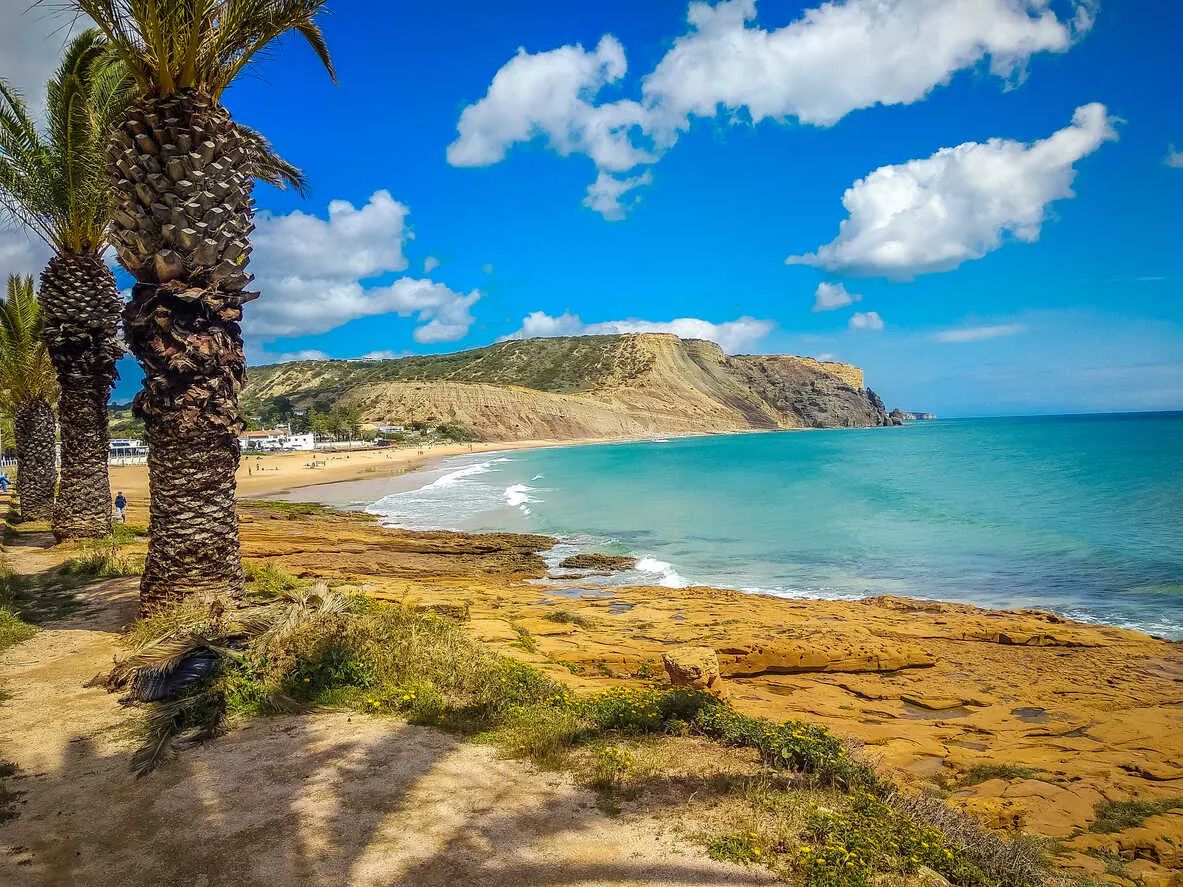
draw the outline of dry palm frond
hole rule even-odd
[[[139,777],[143,777],[174,758],[179,751],[215,738],[225,730],[225,698],[218,690],[208,690],[204,692],[157,704],[147,713],[144,724],[147,740],[133,755],[130,768]]]
[[[200,633],[190,633],[162,639],[144,648],[116,665],[108,679],[108,686],[113,689],[126,687],[128,701],[153,702],[173,696],[203,679],[213,676],[218,671],[222,657],[236,654],[235,647],[242,647],[241,640],[233,637],[214,638]]]
[[[179,750],[216,737],[224,728],[225,700],[219,687],[211,681],[231,658],[240,660],[249,654],[267,655],[302,628],[319,619],[349,612],[349,599],[319,583],[309,588],[296,589],[271,604],[225,613],[216,604],[205,611],[188,606],[153,618],[159,627],[152,638],[116,665],[101,682],[110,690],[126,689],[124,704],[151,703],[142,728],[147,741],[133,756],[132,769],[141,777],[171,759]],[[300,705],[280,692],[273,692],[267,703],[275,711],[297,711]]]

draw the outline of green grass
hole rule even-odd
[[[23,619],[18,607],[18,597],[21,587],[20,579],[10,569],[4,555],[0,552],[0,652],[31,637],[37,631],[36,627]]]
[[[1159,799],[1151,801],[1134,800],[1130,801],[1109,801],[1098,803],[1094,809],[1095,818],[1089,830],[1098,833],[1113,833],[1140,826],[1145,819],[1183,807],[1183,796],[1180,797]]]
[[[983,764],[972,766],[961,781],[960,785],[969,786],[995,779],[1010,781],[1023,780],[1033,778],[1039,771],[1034,768],[1010,764]]]
[[[0,652],[33,636],[37,631],[36,627],[22,620],[16,612],[8,607],[0,606]]]
[[[544,618],[550,621],[562,624],[572,624],[581,627],[587,627],[591,625],[590,620],[577,614],[572,613],[568,611],[559,609],[551,611],[545,614]]]
[[[317,503],[262,500],[248,500],[246,504],[273,512],[295,516],[315,514],[326,510],[326,506]]]
[[[121,548],[135,541],[134,535],[125,535],[121,537],[114,536],[88,540],[80,544],[80,554],[64,563],[60,569],[62,574],[70,576],[101,578],[114,578],[139,575],[143,572],[145,556],[141,554],[122,552]]]
[[[531,653],[536,653],[538,649],[537,641],[529,631],[524,627],[513,624],[512,628],[516,632],[518,637],[514,645],[526,652]]]
[[[766,862],[805,887],[867,887],[877,874],[911,874],[921,865],[930,866],[961,887],[1031,887],[1036,864],[1013,870],[998,862],[1007,843],[978,833],[944,808],[901,802],[892,787],[838,737],[821,726],[795,720],[775,721],[744,715],[710,694],[688,689],[614,687],[583,697],[531,666],[492,651],[472,639],[461,623],[404,606],[343,597],[316,586],[290,594],[292,611],[279,599],[267,612],[282,632],[256,635],[247,651],[224,660],[221,672],[191,690],[168,711],[171,729],[194,730],[222,711],[232,721],[307,707],[343,706],[378,717],[392,716],[496,744],[505,753],[550,768],[567,768],[600,793],[602,810],[618,813],[623,802],[650,789],[665,791],[678,780],[662,769],[683,764],[683,754],[659,752],[673,743],[699,743],[710,761],[733,758],[765,775],[758,785],[753,779],[689,783],[688,793],[725,799],[731,811],[704,840],[712,856],[746,862]],[[136,649],[168,637],[205,637],[213,630],[198,607],[180,605],[141,622],[132,631]],[[242,631],[231,622],[218,628],[229,636]]]
[[[306,581],[294,576],[280,565],[270,561],[262,562],[245,562],[244,569],[248,591],[254,594],[273,597],[308,585]]]

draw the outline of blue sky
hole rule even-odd
[[[685,1],[375,4],[337,0],[324,22],[340,80],[334,86],[299,40],[288,40],[224,99],[236,117],[261,130],[312,179],[309,198],[258,187],[261,214],[254,264],[264,298],[248,306],[247,341],[253,363],[314,351],[337,357],[454,351],[514,335],[663,327],[675,318],[698,320],[671,328],[716,338],[733,351],[806,353],[857,363],[889,405],[953,415],[1183,408],[1183,262],[1180,246],[1183,169],[1168,162],[1172,144],[1183,147],[1183,58],[1177,50],[1183,8],[1166,1],[1077,3],[1066,0],[848,0],[827,5],[768,0],[694,4],[694,26]],[[0,243],[0,271],[14,270],[30,254]],[[0,43],[0,71],[22,64],[22,49]],[[23,48],[46,27],[23,16]],[[116,394],[126,397],[136,388],[134,364]]]

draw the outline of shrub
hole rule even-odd
[[[119,549],[131,541],[126,537],[118,538],[110,536],[97,539],[88,540],[82,543],[80,555],[67,561],[62,568],[62,572],[68,575],[102,578],[114,578],[138,575],[144,570],[144,555],[124,553]]]
[[[1094,809],[1095,818],[1089,830],[1099,833],[1109,833],[1123,831],[1130,828],[1140,826],[1145,819],[1183,806],[1183,796],[1146,801],[1141,800],[1121,801],[1107,801],[1098,803]]]
[[[271,597],[306,586],[307,582],[294,576],[277,563],[266,561],[261,563],[251,562],[244,563],[244,572],[248,591],[253,594]]]
[[[37,632],[35,627],[23,621],[14,610],[4,606],[0,606],[0,652],[33,636]]]
[[[736,862],[746,864],[765,862],[769,855],[765,840],[757,832],[742,832],[718,837],[709,841],[707,847],[708,854],[715,860]]]
[[[1039,772],[1033,768],[1011,764],[984,764],[972,766],[962,780],[961,785],[966,786],[978,784],[992,779],[1015,780],[1031,779]]]
[[[561,609],[551,611],[545,614],[544,618],[550,621],[562,624],[571,624],[583,627],[587,627],[591,624],[589,620],[582,616]]]

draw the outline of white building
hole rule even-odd
[[[239,439],[240,449],[245,450],[290,451],[313,451],[315,447],[314,435],[310,432],[302,433],[292,433],[286,429],[273,429],[261,431],[246,431]]]

